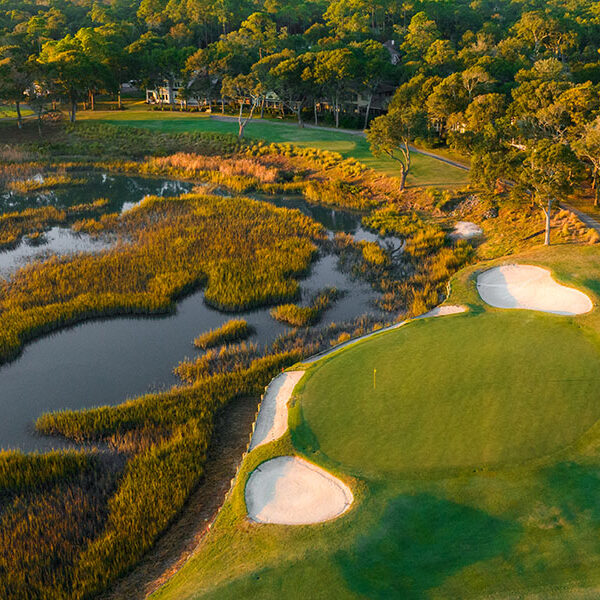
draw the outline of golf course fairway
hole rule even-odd
[[[417,320],[346,347],[310,364],[294,390],[289,403],[289,429],[281,438],[253,449],[244,459],[234,485],[210,532],[184,567],[152,597],[164,600],[251,598],[274,599],[507,599],[518,598],[551,599],[600,597],[600,351],[600,317],[596,309],[578,316],[553,315],[529,310],[505,310],[487,305],[476,291],[477,274],[503,262],[497,261],[484,267],[469,267],[454,278],[448,302],[469,306],[467,313]],[[267,460],[294,455],[327,470],[350,488],[355,499],[347,511],[331,521],[307,525],[260,524],[249,520],[244,493],[251,474]],[[596,306],[600,289],[600,249],[562,247],[531,252],[518,262],[548,267],[557,281],[586,293]]]

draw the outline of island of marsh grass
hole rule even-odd
[[[102,212],[107,203],[104,199],[92,203],[77,205],[64,210],[58,209],[52,206],[25,209],[19,212],[4,213],[0,215],[0,250],[14,247],[26,234],[30,237],[39,236],[51,226],[71,223],[85,215],[95,216]]]
[[[271,316],[277,320],[287,323],[295,327],[304,327],[315,324],[320,318],[323,313],[340,294],[336,288],[330,288],[320,292],[313,298],[308,306],[300,306],[296,304],[285,304],[277,306],[271,310]]]
[[[420,321],[360,342],[311,366],[295,392],[290,413],[290,434],[248,455],[231,496],[201,549],[183,569],[153,596],[159,600],[250,597],[275,598],[335,597],[340,599],[521,597],[578,598],[580,593],[594,594],[600,581],[600,514],[596,507],[600,489],[599,411],[595,391],[600,365],[600,314],[596,311],[573,318],[522,311],[505,311],[485,306],[475,290],[476,271],[496,264],[468,268],[453,279],[450,303],[467,303],[470,313]],[[324,524],[295,527],[249,524],[245,517],[244,486],[251,471],[270,457],[297,452],[329,469],[352,486],[356,503],[345,516]],[[561,246],[532,250],[509,261],[550,266],[561,281],[584,290],[597,302],[600,291],[599,248],[594,246]],[[378,368],[375,390],[372,368]]]
[[[54,189],[58,187],[67,186],[81,185],[85,183],[85,179],[71,177],[64,175],[56,175],[39,179],[35,178],[29,179],[9,181],[7,187],[9,190],[24,194],[32,192],[36,192]]]
[[[199,348],[205,349],[230,342],[239,341],[245,339],[251,335],[253,330],[244,319],[231,319],[218,328],[206,332],[195,338],[194,345]]]

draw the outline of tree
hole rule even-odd
[[[357,72],[355,57],[350,48],[340,48],[332,50],[327,50],[316,53],[315,60],[312,72],[312,78],[314,82],[321,86],[332,100],[335,122],[335,127],[339,128],[339,118],[341,107],[341,101],[345,94],[355,85]]]
[[[444,130],[448,118],[455,113],[463,112],[468,104],[469,98],[460,73],[454,73],[444,79],[437,85],[433,89],[426,102],[427,110],[431,119],[438,124],[438,130],[441,135]]]
[[[400,191],[405,190],[406,180],[411,165],[410,144],[419,133],[425,129],[425,123],[421,113],[408,106],[403,108],[396,108],[373,120],[367,132],[367,137],[372,153],[376,156],[386,155],[398,163],[400,170]]]
[[[364,128],[366,129],[368,125],[370,113],[373,97],[384,82],[393,80],[395,68],[391,63],[389,53],[384,46],[374,40],[368,40],[359,44],[354,44],[352,47],[356,55],[355,63],[358,69],[358,73],[356,77],[360,91],[366,93],[368,98],[364,122]]]
[[[70,104],[70,122],[76,122],[77,101],[88,91],[95,76],[95,66],[84,51],[81,40],[68,34],[61,40],[48,42],[43,46],[39,58],[40,63],[47,67],[51,83],[58,93],[66,97]]]
[[[26,49],[23,44],[10,44],[12,45],[0,46],[0,98],[7,100],[15,104],[18,129],[22,127],[21,103],[25,101],[26,94],[33,84],[34,78],[34,61],[30,60]]]
[[[411,59],[421,59],[435,41],[441,37],[435,21],[429,19],[425,12],[418,12],[412,18],[402,45],[401,49],[405,51]]]
[[[464,114],[467,127],[470,131],[477,133],[482,133],[487,129],[494,126],[496,121],[504,115],[505,109],[505,98],[502,94],[493,93],[476,96],[468,106]]]
[[[222,80],[225,74],[222,70],[219,62],[214,60],[214,47],[210,46],[209,47],[200,49],[187,59],[184,74],[185,78],[189,81],[189,90],[190,96],[196,99],[199,104],[202,98],[205,103],[212,107],[212,102],[219,97]]]
[[[452,44],[449,40],[435,40],[427,50],[424,57],[425,61],[435,74],[446,76],[450,74],[456,67],[456,56]]]
[[[574,143],[574,147],[575,151],[580,158],[590,164],[592,173],[592,188],[594,191],[594,206],[600,206],[600,184],[599,180],[600,172],[600,116],[594,121],[589,123],[585,126],[581,135]]]
[[[537,204],[543,212],[545,217],[545,232],[544,245],[550,245],[550,234],[552,210],[562,195],[566,194],[571,187],[579,169],[579,163],[576,156],[568,145],[542,140],[529,148],[521,169],[520,178],[521,185],[527,190],[533,202]]]
[[[343,37],[347,35],[368,34],[371,28],[371,15],[372,3],[367,0],[333,0],[329,5],[326,11],[323,15],[327,24],[336,32],[339,37]]]
[[[461,73],[463,85],[467,93],[469,100],[470,100],[473,94],[479,86],[491,83],[492,79],[488,73],[481,66],[474,66],[467,69]]]
[[[223,96],[231,98],[239,103],[238,126],[239,124],[238,136],[239,140],[242,140],[246,126],[251,119],[260,101],[260,93],[258,90],[258,81],[251,75],[239,75],[235,77],[227,76],[223,79],[222,90]],[[248,114],[244,114],[244,107],[249,103],[249,110]]]
[[[315,53],[307,53],[296,55],[292,52],[288,51],[272,57],[274,66],[269,71],[270,81],[281,102],[296,114],[299,127],[303,127],[302,110],[309,99],[314,88],[312,81],[312,69]]]
[[[539,54],[542,46],[551,39],[553,33],[556,28],[556,21],[540,11],[524,12],[521,17],[514,27],[514,30],[517,36],[532,46],[533,54],[536,59]]]

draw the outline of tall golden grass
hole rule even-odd
[[[120,218],[113,216],[98,222],[101,229],[121,237],[121,241],[112,249],[96,254],[83,254],[32,263],[17,271],[9,281],[0,279],[0,360],[13,356],[27,339],[61,326],[88,318],[118,314],[163,312],[170,309],[175,298],[198,285],[206,283],[205,302],[224,310],[237,310],[293,299],[298,293],[298,283],[293,277],[306,271],[316,251],[315,241],[325,236],[321,226],[298,211],[276,207],[246,198],[227,199],[213,196],[186,195],[178,198],[151,197]]]

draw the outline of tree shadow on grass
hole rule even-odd
[[[600,280],[595,278],[593,279],[587,278],[582,281],[583,286],[593,291],[596,295],[600,296]]]
[[[433,497],[426,493],[412,496],[399,496],[390,501],[381,520],[369,534],[359,539],[352,550],[337,553],[337,561],[350,589],[372,600],[389,600],[393,598],[412,600],[428,598],[427,591],[440,585],[445,579],[471,564],[508,553],[518,539],[521,529],[520,525],[499,519],[476,509]]]
[[[576,520],[584,514],[596,523],[600,522],[600,504],[598,500],[600,493],[600,468],[595,465],[582,465],[575,462],[562,462],[544,470],[543,474],[548,485],[548,500],[560,508],[563,516],[572,522]]]

